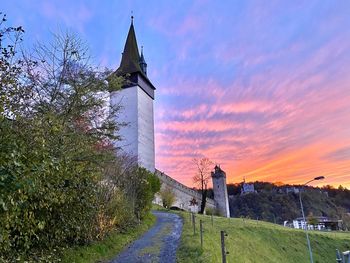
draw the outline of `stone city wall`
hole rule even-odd
[[[202,198],[200,193],[190,188],[175,180],[169,176],[163,173],[156,169],[156,174],[162,183],[161,190],[168,189],[170,188],[174,193],[176,197],[176,201],[174,202],[173,206],[184,210],[193,212],[197,213],[199,211]],[[215,204],[213,199],[207,198],[206,204],[206,208],[215,209]],[[160,196],[156,194],[154,202],[161,205],[162,203]],[[197,201],[197,205],[191,205],[191,201],[193,198]]]

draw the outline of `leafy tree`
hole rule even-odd
[[[140,220],[144,217],[151,208],[152,204],[152,200],[154,199],[154,195],[160,190],[161,184],[159,178],[154,174],[142,167],[138,167],[136,173],[137,179],[139,183],[136,192],[137,192],[136,199],[135,212]]]
[[[49,45],[39,45],[33,54],[18,58],[16,47],[24,30],[20,27],[14,28],[2,25],[0,32],[1,63],[0,124],[0,234],[2,238],[1,254],[10,257],[31,253],[36,249],[49,249],[57,245],[67,243],[83,243],[95,238],[100,234],[95,226],[100,206],[98,190],[103,176],[105,164],[115,157],[109,142],[117,139],[118,125],[111,117],[116,109],[105,112],[104,94],[119,87],[108,85],[105,80],[110,72],[97,70],[89,65],[87,50],[79,38],[70,34],[55,36],[55,41]],[[121,83],[118,79],[112,83]]]
[[[86,243],[92,240],[102,238],[113,228],[124,229],[142,218],[150,210],[153,197],[160,187],[159,179],[153,174],[138,166],[134,159],[120,154],[114,147],[113,142],[120,139],[118,135],[119,128],[127,124],[116,122],[115,118],[120,110],[119,106],[112,109],[107,103],[109,92],[118,90],[124,80],[111,74],[109,70],[101,70],[90,65],[87,46],[75,35],[68,33],[54,36],[53,42],[47,45],[39,43],[31,53],[18,53],[17,47],[25,30],[20,27],[5,27],[6,17],[3,16],[0,26],[0,190],[0,261],[25,261],[31,258],[36,262],[41,260],[39,254],[43,254],[55,247]]]
[[[125,194],[128,204],[133,212],[134,215],[138,220],[143,218],[146,213],[150,210],[154,196],[160,189],[160,181],[158,177],[144,168],[138,166],[137,160],[135,157],[123,154],[119,154],[116,158],[111,161],[106,165],[104,175],[104,181],[110,186],[111,192],[115,188],[120,189]]]
[[[307,221],[309,225],[317,225],[319,223],[318,219],[314,216],[312,212],[307,216]]]

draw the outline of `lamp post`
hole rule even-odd
[[[308,232],[307,225],[304,212],[302,200],[301,196],[301,192],[304,186],[311,182],[318,180],[322,180],[326,177],[322,176],[318,176],[320,177],[315,177],[315,178],[303,184],[302,187],[299,192],[299,197],[302,214],[304,224],[304,228],[306,235],[308,247],[309,252],[310,256],[310,263],[312,263],[314,262],[313,259],[312,251],[309,237]]]

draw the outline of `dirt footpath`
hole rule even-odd
[[[183,223],[181,217],[175,214],[157,211],[152,212],[157,218],[155,225],[139,239],[133,243],[110,262],[113,263],[150,263],[148,262],[171,263],[176,262],[176,251],[180,240]]]

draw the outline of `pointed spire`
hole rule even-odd
[[[135,32],[133,24],[133,20],[134,18],[135,17],[131,16],[131,23],[126,41],[124,48],[124,49],[121,62],[117,72],[124,74],[138,72],[142,72],[142,71],[139,64],[140,58]]]
[[[126,81],[122,88],[126,88],[138,85],[141,89],[145,91],[147,95],[154,99],[154,92],[156,89],[147,76],[147,64],[145,61],[143,53],[143,46],[141,52],[141,57],[140,55],[137,43],[136,36],[133,23],[134,19],[132,14],[131,21],[129,31],[126,40],[121,60],[120,65],[116,71],[111,74],[118,76],[123,76]]]
[[[144,61],[143,52],[143,44],[141,47],[141,59],[139,59]]]

